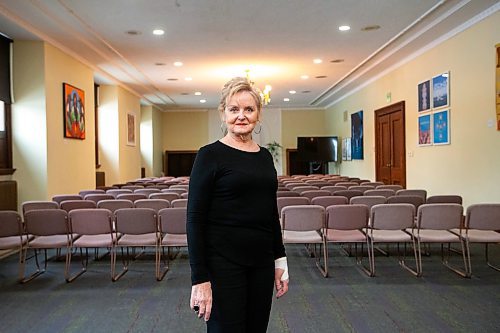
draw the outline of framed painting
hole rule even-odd
[[[445,110],[433,113],[433,145],[439,145],[450,144],[449,110]]]
[[[358,159],[363,160],[363,111],[358,111],[358,112],[351,114],[351,147],[352,159]]]
[[[431,108],[431,95],[430,84],[430,80],[428,80],[418,84],[418,111],[421,112],[429,111]]]
[[[434,109],[437,108],[445,107],[449,106],[449,72],[445,72],[432,78],[432,106]]]
[[[86,132],[85,129],[85,95],[84,91],[67,83],[63,83],[63,93],[64,137],[68,138],[84,140]]]
[[[431,145],[431,116],[432,115],[428,114],[426,115],[422,115],[418,117],[418,145],[420,146],[424,146]]]
[[[343,138],[342,151],[342,159],[346,161],[348,161],[352,160],[351,151],[351,138]]]
[[[136,117],[134,113],[127,113],[127,145],[132,146],[136,146]]]

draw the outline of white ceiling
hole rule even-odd
[[[231,76],[245,76],[245,69],[250,69],[250,77],[259,88],[269,83],[273,87],[270,106],[280,108],[325,108],[392,67],[413,57],[435,43],[449,38],[469,25],[498,10],[500,6],[498,0],[245,0],[10,0],[0,0],[0,32],[15,40],[45,40],[84,62],[94,70],[96,81],[100,83],[117,83],[142,98],[143,103],[157,105],[161,110],[213,108],[217,106],[221,87]],[[152,31],[157,28],[165,29],[164,36],[153,36]],[[351,25],[351,31],[342,32],[337,29],[341,25]],[[378,30],[362,31],[363,27],[380,25]],[[313,58],[322,58],[322,64],[313,64]],[[178,68],[172,64],[177,60],[185,64]],[[125,32],[132,30],[140,33],[133,36]],[[203,92],[201,96],[194,96],[195,91]],[[330,62],[337,59],[344,59],[341,63]],[[299,78],[304,74],[310,77],[306,80]],[[206,104],[200,104],[200,99],[206,99]],[[289,90],[295,90],[297,94],[291,95]]]

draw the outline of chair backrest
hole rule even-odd
[[[123,199],[110,199],[108,200],[102,200],[97,203],[97,208],[107,209],[111,211],[111,212],[115,212],[117,209],[126,208],[132,208],[134,207],[134,203],[132,201]]]
[[[458,204],[424,204],[419,206],[417,216],[417,227],[424,229],[445,230],[457,228],[461,227],[463,215],[463,207]]]
[[[178,199],[172,200],[171,205],[171,207],[175,208],[182,207],[187,207],[188,199],[186,198],[180,198],[182,199]]]
[[[21,235],[23,234],[23,227],[21,217],[17,211],[0,211],[0,237],[7,237]]]
[[[325,180],[319,180],[314,179],[310,180],[305,180],[305,183],[308,185],[316,186],[320,187],[329,185],[327,181]]]
[[[330,229],[348,230],[352,230],[365,228],[368,226],[369,214],[370,213],[369,209],[366,205],[356,204],[351,204],[349,205],[342,205],[330,206],[326,208],[326,227]]]
[[[387,185],[384,184],[376,186],[376,189],[387,190],[385,189],[393,190],[395,192],[403,189],[403,186],[394,184],[389,184]]]
[[[482,203],[480,204],[476,204],[470,205],[467,209],[466,213],[465,226],[466,228],[484,230],[491,230],[500,231],[500,203]]]
[[[96,189],[92,190],[83,190],[79,191],[79,195],[83,198],[88,194],[102,194],[106,193],[106,191],[102,189]]]
[[[337,186],[343,186],[347,188],[348,189],[350,189],[348,188],[352,186],[356,186],[360,185],[356,182],[350,181],[342,181],[344,182],[339,182],[334,185]]]
[[[160,210],[158,214],[159,214],[159,224],[160,230],[162,234],[166,233],[171,234],[186,234],[187,208],[185,207],[174,207]]]
[[[311,204],[315,205],[319,205],[325,208],[325,209],[330,206],[335,205],[347,205],[349,201],[346,197],[340,196],[334,196],[331,195],[327,196],[321,196],[315,197],[311,199]]]
[[[366,195],[362,196],[352,197],[349,202],[351,205],[354,204],[358,205],[361,204],[367,206],[369,210],[370,210],[372,206],[379,204],[385,204],[387,199],[383,196],[369,196]]]
[[[60,195],[56,195],[52,197],[52,201],[57,202],[59,205],[62,201],[69,200],[83,200],[83,197],[77,194],[62,194]]]
[[[31,210],[26,212],[24,216],[25,225],[27,233],[37,236],[59,235],[68,234],[67,213],[65,210],[59,209],[39,209],[35,210]]]
[[[123,194],[130,194],[134,192],[130,189],[111,189],[106,191],[107,194],[111,194],[115,199],[118,195]]]
[[[330,185],[326,186],[321,187],[321,190],[325,190],[329,191],[332,195],[337,191],[343,190],[347,190],[347,187],[343,186]]]
[[[285,183],[284,181],[284,186],[289,189],[292,190],[293,187],[302,186],[307,186],[307,183],[303,182],[293,181],[286,181]]]
[[[415,207],[410,204],[403,203],[399,204],[386,204],[374,205],[371,209],[371,225],[373,229],[394,230],[401,230],[413,227],[414,225]]]
[[[115,197],[113,195],[109,194],[89,194],[85,196],[84,200],[89,200],[93,201],[97,204],[99,201],[104,200],[108,200],[115,199]]]
[[[94,208],[92,209],[82,209],[74,210],[70,211],[68,215],[70,228],[71,232],[81,235],[91,235],[108,234],[113,231],[112,218],[112,212],[107,209],[102,209]]]
[[[180,198],[180,195],[177,193],[167,193],[161,192],[163,193],[155,193],[150,195],[149,198],[152,199],[159,199],[168,200],[169,202],[173,202],[172,201]]]
[[[375,188],[382,185],[386,185],[382,182],[377,181],[371,182],[373,181],[369,181],[365,182],[361,182],[360,185],[364,185],[373,186]]]
[[[22,212],[24,217],[25,213],[31,210],[48,209],[59,209],[59,203],[54,201],[26,201],[22,203]]]
[[[454,203],[462,205],[463,201],[462,197],[459,195],[434,195],[427,198],[426,203],[430,204],[431,203]]]
[[[374,188],[373,186],[365,185],[359,185],[355,186],[351,186],[350,185],[349,190],[357,190],[363,192],[363,193],[368,190],[373,190]]]
[[[147,199],[147,196],[144,194],[133,193],[129,194],[121,194],[117,196],[117,199],[122,199],[129,200],[133,202],[134,202],[141,199]]]
[[[415,213],[416,212],[419,206],[425,203],[424,199],[420,196],[410,195],[396,195],[387,198],[387,203],[389,204],[402,203],[406,203],[414,205],[415,209]]]
[[[281,212],[281,222],[283,230],[296,231],[309,231],[322,229],[325,225],[325,210],[322,206],[316,205],[295,205],[284,207]]]
[[[123,208],[117,210],[114,212],[116,229],[117,232],[125,234],[143,234],[152,233],[157,231],[157,215],[154,209],[148,208]]]
[[[178,188],[169,188],[165,189],[162,189],[161,192],[164,193],[176,193],[180,195],[184,193],[187,193],[187,190]]]
[[[183,189],[187,191],[189,190],[189,185],[185,184],[175,184],[168,187],[171,189]]]
[[[383,196],[387,198],[391,196],[395,196],[396,194],[394,190],[390,189],[378,189],[378,188],[376,189],[364,191],[364,195],[369,196]]]
[[[144,188],[144,186],[142,185],[136,185],[129,184],[122,186],[121,189],[128,189],[134,191],[134,190]]]
[[[285,191],[277,191],[276,193],[278,198],[281,197],[300,197],[300,193],[299,193],[289,190]]]
[[[160,199],[139,199],[134,202],[134,207],[137,208],[149,208],[153,209],[158,213],[159,210],[170,207],[170,203],[168,200]]]
[[[95,202],[90,200],[65,200],[67,201],[62,201],[60,205],[60,208],[68,212],[75,209],[93,208],[97,207]]]
[[[300,186],[292,187],[292,189],[291,190],[300,194],[305,191],[315,190],[319,190],[319,188],[318,186],[306,185],[302,185]]]
[[[413,195],[420,196],[424,199],[424,203],[426,201],[427,193],[427,191],[423,189],[402,189],[397,191],[396,190],[396,195]]]
[[[158,189],[150,188],[145,188],[141,189],[138,189],[134,190],[133,194],[143,194],[147,196],[145,197],[149,197],[152,194],[156,193],[160,193],[162,192]]]
[[[309,191],[304,191],[299,194],[302,195],[300,196],[309,198],[311,201],[314,197],[325,196],[330,196],[331,194],[329,191],[325,190],[307,190]]]
[[[309,205],[310,203],[310,199],[306,197],[302,197],[298,196],[300,197],[278,197],[277,200],[277,204],[278,212],[281,216],[282,209],[287,206],[298,205]]]
[[[338,190],[340,191],[336,191],[332,194],[335,196],[343,196],[349,199],[356,196],[363,196],[363,192],[355,190]]]

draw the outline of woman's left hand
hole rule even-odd
[[[276,267],[275,272],[275,285],[277,293],[276,292],[276,297],[279,298],[285,294],[288,290],[288,287],[289,279],[282,281],[281,278],[284,272],[284,270]]]

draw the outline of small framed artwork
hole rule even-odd
[[[433,115],[433,145],[439,145],[450,144],[449,110],[442,110],[444,111],[434,112]]]
[[[134,113],[127,113],[127,145],[132,146],[136,146],[136,117]]]
[[[445,107],[449,106],[449,72],[445,72],[432,78],[432,108],[438,108]]]
[[[421,112],[429,111],[431,107],[431,95],[430,84],[430,80],[428,80],[418,84],[418,111]]]
[[[342,143],[342,159],[346,161],[352,160],[351,151],[351,138],[343,138]]]
[[[355,113],[351,114],[351,147],[352,159],[359,160],[363,160],[364,156],[363,151],[364,142],[363,133],[363,112],[362,110]]]
[[[63,92],[64,136],[66,138],[85,140],[85,95],[84,91],[67,83],[63,83]]]
[[[425,114],[427,115],[422,115],[418,117],[418,145],[423,146],[431,145],[431,115],[429,114]]]

